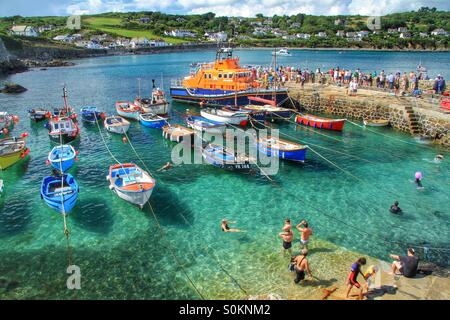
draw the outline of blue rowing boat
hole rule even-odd
[[[242,155],[234,154],[226,150],[223,146],[212,144],[211,143],[206,146],[202,148],[202,156],[206,162],[219,168],[231,171],[235,171],[246,172],[251,171],[253,167],[248,156]]]
[[[81,117],[83,121],[91,123],[95,123],[104,119],[105,116],[104,113],[97,110],[97,107],[93,106],[88,106],[81,108]]]
[[[48,156],[48,161],[52,167],[59,171],[65,172],[73,166],[77,153],[73,147],[69,145],[61,145],[53,148],[50,152]]]
[[[78,195],[79,191],[79,187],[76,181],[72,175],[68,174],[65,174],[61,176],[48,176],[43,179],[41,186],[41,197],[46,203],[49,207],[63,214],[68,214],[72,210],[75,205]]]
[[[146,127],[159,129],[166,125],[167,125],[167,118],[162,117],[152,113],[145,113],[139,115],[139,120],[142,125]]]
[[[188,126],[189,127],[195,130],[212,134],[222,134],[225,132],[226,128],[226,124],[221,122],[219,122],[212,120],[199,116],[191,116],[193,115],[186,117],[186,122]]]
[[[304,162],[306,157],[307,146],[295,143],[290,141],[272,137],[266,138],[260,138],[256,140],[257,147],[259,151],[265,154],[270,157],[277,157],[286,160]]]

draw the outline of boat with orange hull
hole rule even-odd
[[[191,71],[191,74],[182,80],[173,82],[170,90],[170,94],[173,100],[203,105],[224,106],[244,106],[249,104],[249,97],[258,97],[269,100],[274,98],[280,105],[288,99],[288,89],[276,86],[272,87],[264,87],[261,83],[257,81],[254,72],[248,68],[241,68],[238,57],[233,57],[231,48],[219,48],[217,52],[215,61],[211,63],[204,63],[197,65],[195,70]]]
[[[342,131],[345,123],[346,119],[337,119],[320,117],[312,115],[302,115],[304,114],[295,116],[295,122],[299,124],[316,128],[337,131]]]

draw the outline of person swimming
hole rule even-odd
[[[230,228],[228,224],[234,224],[237,222],[233,221],[228,221],[225,219],[223,219],[221,223],[221,228],[223,232],[243,232],[242,230],[238,229],[234,229]]]
[[[435,156],[434,161],[435,162],[440,163],[444,158],[444,156],[440,154],[439,154]]]
[[[393,205],[390,208],[390,212],[396,214],[398,214],[402,212],[402,210],[399,206],[399,202],[397,201],[395,201]]]
[[[170,169],[174,166],[170,163],[172,162],[167,162],[166,164],[156,171],[160,172],[161,171],[165,171]]]

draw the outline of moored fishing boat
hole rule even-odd
[[[135,164],[131,163],[126,163],[124,164],[118,164],[110,166],[109,170],[109,174],[106,178],[110,183],[110,189],[114,191],[119,197],[131,203],[138,205],[142,209],[149,199],[151,195],[156,182],[148,173]]]
[[[72,210],[75,205],[77,198],[78,198],[79,188],[78,184],[73,176],[69,174],[64,174],[62,175],[52,176],[48,176],[44,178],[41,184],[41,197],[49,207],[63,214],[68,214]]]
[[[193,139],[195,134],[194,130],[180,125],[167,125],[162,128],[163,134],[162,132],[163,137],[171,141],[178,142],[178,143],[190,139],[191,144],[195,141]]]
[[[246,126],[248,119],[248,113],[242,112],[231,112],[230,110],[212,109],[202,109],[200,112],[202,117],[217,122],[234,125]]]
[[[170,94],[173,100],[205,105],[224,106],[243,106],[249,104],[248,98],[254,96],[259,96],[270,100],[275,95],[278,102],[283,103],[288,97],[288,89],[277,86],[266,87],[256,80],[253,70],[246,68],[240,66],[239,58],[233,57],[232,48],[219,48],[217,49],[215,62],[198,65],[191,73],[190,75],[181,80],[174,81],[170,89]]]
[[[116,103],[116,110],[119,115],[128,119],[137,120],[139,120],[139,116],[142,112],[142,108],[130,102],[120,101]]]
[[[379,127],[388,126],[389,124],[389,120],[379,119],[376,119],[372,120],[363,120],[364,125],[366,126],[370,126]]]
[[[246,109],[243,107],[238,107],[230,106],[228,107],[223,107],[222,109],[223,111],[240,112],[247,113],[250,120],[256,120],[254,121],[264,122],[266,119],[266,113],[263,111],[257,111]]]
[[[212,134],[222,134],[225,132],[226,128],[226,124],[219,122],[214,121],[203,117],[190,115],[186,117],[186,122],[188,126],[189,127],[197,131],[204,132]]]
[[[19,117],[14,115],[11,115],[6,112],[0,112],[0,137],[7,136],[14,127],[15,124],[19,122]]]
[[[281,159],[287,160],[304,162],[306,156],[307,146],[286,140],[272,137],[263,138],[259,137],[261,138],[256,139],[257,148],[266,155],[270,157],[277,157]]]
[[[39,108],[37,109],[29,109],[28,111],[30,119],[36,122],[51,118],[51,112],[48,110]]]
[[[81,109],[81,117],[83,121],[90,123],[95,123],[104,119],[106,115],[102,112],[97,110],[97,107],[93,106],[87,106],[82,108]]]
[[[123,118],[119,116],[109,116],[111,117],[106,117],[104,121],[104,125],[107,131],[114,133],[122,134],[127,132],[130,126],[130,122]]]
[[[267,119],[278,120],[286,120],[290,118],[293,114],[293,110],[277,106],[276,101],[272,100],[265,99],[258,97],[251,97],[248,99],[252,102],[260,102],[265,104],[261,105],[249,104],[241,108],[247,110],[254,112],[264,112]]]
[[[142,125],[146,127],[159,129],[166,125],[167,125],[167,119],[169,118],[164,118],[155,114],[151,113],[145,113],[139,115],[139,120]]]
[[[48,163],[50,163],[53,168],[64,173],[72,167],[76,159],[77,153],[73,147],[69,145],[61,145],[53,148],[50,152],[48,156]]]
[[[312,115],[305,115],[301,114],[303,115],[297,115],[295,118],[295,122],[299,124],[316,128],[323,129],[338,131],[342,131],[345,123],[346,119],[337,119],[320,117]]]
[[[152,113],[158,115],[167,115],[170,111],[170,105],[166,99],[165,92],[161,89],[156,87],[154,78],[151,83],[153,84],[151,96],[150,98],[142,98],[138,97],[134,100],[134,104],[142,108],[143,113]]]
[[[0,169],[4,170],[16,163],[22,159],[23,159],[29,154],[30,150],[26,146],[26,138],[28,135],[27,133],[23,133],[20,138],[15,138],[17,137],[2,139],[0,141]]]
[[[60,108],[55,108],[52,115],[55,117],[66,117],[76,121],[77,117],[77,115],[75,112],[74,108],[70,107],[68,103],[68,100],[67,89],[65,85],[63,88],[63,94],[64,106]]]
[[[231,171],[236,171],[247,172],[253,169],[253,165],[252,165],[249,157],[245,155],[236,155],[233,153],[228,151],[225,147],[211,143],[202,148],[202,156],[206,162],[219,168]]]
[[[66,144],[71,142],[75,140],[78,136],[80,131],[78,125],[71,118],[65,117],[61,118],[57,117],[53,117],[47,124],[47,127],[49,131],[49,137],[52,142]]]

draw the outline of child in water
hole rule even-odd
[[[390,208],[390,212],[396,214],[398,214],[402,212],[402,210],[399,206],[399,202],[397,201],[395,201],[393,205]]]

